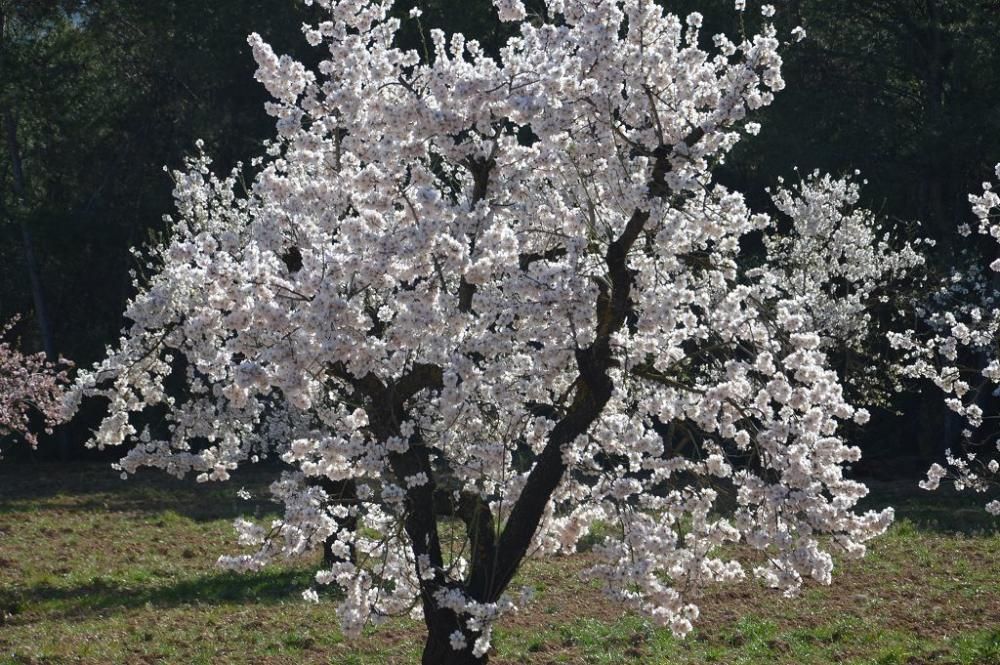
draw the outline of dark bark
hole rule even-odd
[[[608,281],[601,286],[596,305],[597,330],[593,343],[588,347],[576,350],[576,358],[579,371],[573,403],[551,432],[547,443],[530,474],[495,547],[481,567],[493,571],[482,586],[469,586],[470,595],[481,602],[495,602],[511,582],[526,554],[551,496],[565,474],[566,466],[563,460],[563,447],[587,432],[591,424],[598,418],[613,392],[613,384],[607,373],[614,361],[610,345],[611,337],[623,326],[632,307],[631,292],[633,276],[628,267],[627,258],[649,219],[648,211],[636,209],[618,238],[609,245],[605,255]],[[661,146],[653,153],[654,162],[649,184],[650,197],[665,198],[671,193],[665,177],[672,169],[673,147]],[[689,148],[702,139],[705,131],[697,127],[683,141]]]
[[[563,447],[588,431],[612,395],[613,384],[607,372],[614,363],[610,342],[613,335],[622,328],[632,308],[631,289],[634,276],[628,267],[627,257],[650,219],[648,211],[636,209],[619,237],[610,244],[606,252],[607,282],[603,283],[596,303],[597,327],[594,343],[575,352],[579,372],[572,404],[555,425],[498,539],[495,533],[495,521],[486,503],[474,495],[461,496],[458,506],[449,507],[464,520],[472,546],[472,569],[468,582],[459,589],[467,596],[481,603],[496,602],[512,580],[526,554],[551,495],[564,476]],[[389,454],[388,462],[398,483],[423,471],[430,482],[407,490],[405,527],[416,561],[426,558],[435,573],[422,582],[421,598],[428,635],[422,659],[424,665],[476,665],[487,662],[487,656],[475,657],[471,650],[477,636],[464,628],[464,622],[452,610],[439,607],[434,593],[454,583],[445,580],[435,505],[441,506],[429,451],[416,433],[405,452]],[[400,424],[406,417],[406,400],[423,390],[441,388],[442,372],[437,366],[419,365],[395,383],[386,384],[372,373],[360,378],[352,376],[344,367],[335,366],[333,372],[364,396],[372,431],[380,441],[399,435]],[[673,150],[663,145],[652,154],[655,158],[649,185],[650,197],[659,198],[671,194],[665,178],[672,168]],[[485,195],[491,163],[468,164],[476,180],[474,201]],[[460,310],[470,312],[475,289],[463,284],[460,290]],[[452,648],[450,636],[459,629],[466,638],[466,648],[458,652]],[[684,141],[690,147],[700,140],[705,132],[696,128]]]
[[[425,601],[425,623],[427,627],[427,638],[421,660],[422,665],[483,665],[488,662],[488,653],[478,658],[473,654],[472,649],[478,636],[466,629],[462,631],[467,643],[463,650],[457,651],[452,648],[450,638],[453,632],[462,628],[459,619],[452,611],[444,609],[435,609],[429,612]]]
[[[474,183],[470,204],[474,207],[485,198],[488,190],[490,174],[495,166],[495,161],[492,156],[486,159],[477,160],[469,159],[465,163],[473,177]],[[466,281],[463,275],[460,280],[459,293],[459,311],[469,314],[472,310],[472,302],[476,292],[476,286]],[[474,253],[476,239],[472,238],[470,245],[470,255]],[[492,151],[496,152],[496,142]]]
[[[468,586],[471,589],[486,589],[492,584],[496,572],[493,557],[496,551],[496,527],[494,518],[489,506],[480,496],[466,492],[461,495],[457,513],[464,523],[470,544],[470,566]]]
[[[353,511],[357,503],[356,484],[355,480],[347,480],[335,481],[324,477],[315,481],[327,494],[332,504],[340,504]],[[323,561],[325,566],[329,567],[336,563],[344,562],[343,558],[334,553],[333,546],[337,539],[337,534],[332,534],[323,544]],[[354,531],[357,527],[357,514],[353,512],[343,519],[337,519],[339,530]],[[354,563],[356,559],[356,554],[352,545],[348,555],[349,562]]]
[[[25,264],[29,279],[37,321],[45,353],[50,360],[56,360],[45,300],[35,254],[31,231],[23,216],[17,214],[25,257]],[[3,125],[6,146],[11,167],[15,200],[20,205],[24,205],[27,195],[25,178],[18,137],[16,119],[13,108],[8,104],[4,104],[0,110],[0,119]],[[6,14],[0,10],[0,56],[5,45],[2,40],[6,38]]]
[[[35,255],[31,231],[23,217],[19,216],[19,223],[25,257],[25,264],[28,274],[36,314],[44,349],[50,360],[55,360],[54,348],[40,276]],[[14,194],[19,203],[23,203],[26,196],[26,187],[17,134],[16,120],[10,108],[6,107],[1,111],[5,132],[6,145],[12,169]]]

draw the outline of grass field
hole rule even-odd
[[[40,467],[0,466],[0,663],[330,663],[367,665],[417,662],[421,643],[421,624],[397,619],[349,643],[338,632],[332,603],[306,604],[300,594],[311,583],[310,561],[240,577],[218,571],[213,564],[218,554],[234,551],[231,518],[243,514],[266,515],[272,505],[239,500],[234,493],[241,485],[262,494],[264,476],[247,475],[223,485],[195,485],[152,472],[123,482],[106,466]],[[809,586],[790,602],[752,582],[712,589],[699,601],[704,613],[694,634],[680,641],[637,617],[625,614],[577,576],[588,554],[532,563],[519,581],[537,590],[531,606],[499,625],[492,663],[812,664],[853,663],[916,665],[928,663],[1000,664],[1000,523],[989,518],[975,499],[919,492],[910,484],[875,485],[870,504],[897,506],[897,522],[890,533],[873,544],[868,559],[839,566],[832,587]]]

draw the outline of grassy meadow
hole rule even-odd
[[[325,663],[363,665],[414,663],[419,661],[422,625],[412,620],[395,619],[352,642],[340,636],[332,603],[307,604],[300,595],[310,584],[313,561],[303,561],[245,577],[219,571],[213,564],[218,555],[235,551],[231,520],[240,515],[268,516],[273,504],[238,499],[234,492],[243,485],[256,496],[266,496],[264,474],[243,472],[230,483],[201,485],[150,472],[124,482],[105,465],[36,466],[0,465],[0,665],[58,663]],[[829,664],[918,665],[927,664],[1000,665],[1000,522],[989,518],[976,498],[919,492],[911,483],[874,484],[870,506],[896,505],[897,521],[889,534],[873,543],[866,560],[838,565],[832,588],[810,585],[790,601],[754,582],[711,588],[699,602],[703,613],[694,633],[682,641],[609,603],[578,575],[589,554],[532,562],[517,583],[535,588],[534,602],[499,625],[492,663],[677,664]]]

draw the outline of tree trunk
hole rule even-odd
[[[445,609],[439,609],[429,612],[425,602],[425,621],[428,633],[421,661],[422,665],[485,665],[488,661],[488,654],[478,657],[473,654],[474,643],[478,636],[467,629],[462,631],[466,641],[466,647],[459,651],[452,648],[451,641],[451,635],[460,627],[460,622],[457,616],[452,611]]]
[[[28,275],[38,327],[46,356],[53,362],[57,360],[43,291],[30,228],[23,216],[16,213],[21,233],[26,268]],[[5,131],[6,142],[12,168],[14,192],[19,203],[23,204],[26,197],[26,187],[17,134],[16,120],[10,108],[5,106],[2,110],[2,119]],[[66,461],[69,456],[68,436],[61,429],[56,435],[58,454],[61,460]]]
[[[50,360],[54,360],[54,352],[37,262],[35,256],[30,228],[22,216],[18,214],[25,258],[25,262],[44,349]],[[14,194],[19,203],[23,204],[26,196],[26,188],[17,135],[16,121],[10,108],[4,107],[2,113],[2,117],[7,147],[12,169]]]

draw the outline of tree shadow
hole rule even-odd
[[[193,477],[178,479],[158,470],[144,470],[124,481],[106,464],[74,464],[0,465],[0,515],[51,510],[74,512],[123,512],[145,514],[176,513],[196,521],[211,521],[251,514],[258,515],[275,513],[279,509],[269,498],[268,484],[276,478],[282,467],[272,463],[262,463],[237,470],[229,482],[197,483]],[[907,520],[920,530],[950,534],[959,533],[969,535],[1000,532],[1000,521],[987,513],[984,506],[991,496],[969,492],[955,492],[947,483],[934,493],[919,489],[916,479],[894,480],[876,480],[862,479],[870,488],[870,494],[860,504],[861,511],[893,506],[897,521]],[[235,493],[243,486],[254,496],[251,500],[239,499]]]
[[[936,491],[920,490],[915,481],[902,481],[867,481],[870,492],[859,504],[859,510],[877,510],[889,506],[894,508],[896,522],[909,522],[919,531],[946,534],[978,535],[1000,533],[1000,520],[986,512],[985,505],[991,497],[986,494],[970,492],[957,492],[949,485],[944,484]]]
[[[257,514],[276,512],[276,505],[269,500],[268,486],[280,471],[279,467],[269,464],[237,470],[229,482],[197,483],[193,476],[177,479],[157,470],[144,470],[124,480],[108,464],[67,465],[47,464],[37,465],[19,464],[0,467],[0,515],[52,509],[73,512],[122,512],[155,514],[170,511],[197,521],[207,521],[230,518],[247,513]],[[235,494],[242,486],[249,491],[254,499],[242,500]]]
[[[315,582],[311,570],[283,570],[244,574],[229,572],[212,573],[167,584],[132,585],[105,578],[96,578],[85,584],[64,587],[43,583],[28,587],[0,590],[0,614],[9,614],[11,622],[19,622],[18,616],[40,605],[45,606],[36,621],[51,621],[55,619],[78,621],[143,607],[164,608],[193,605],[252,604],[268,605],[301,598],[300,594]],[[324,590],[333,596],[333,588]],[[23,619],[31,623],[37,619]]]

